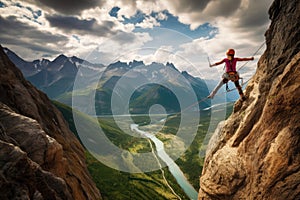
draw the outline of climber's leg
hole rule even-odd
[[[239,93],[241,100],[243,100],[243,102],[246,98],[244,95],[243,90],[242,92],[242,88],[239,83],[239,80],[235,80],[237,81],[234,81],[234,83]]]
[[[223,81],[222,79],[219,83],[210,94],[208,97],[209,98],[213,99],[218,90],[222,87],[222,85],[228,82],[228,79],[224,78],[223,77]]]

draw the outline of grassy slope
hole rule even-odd
[[[175,197],[167,187],[163,179],[160,171],[155,171],[150,173],[138,174],[132,174],[118,171],[106,166],[93,157],[88,151],[86,151],[87,163],[89,171],[92,176],[104,199],[126,200],[127,199],[175,199]],[[110,119],[101,119],[101,127],[106,130],[106,133],[110,134],[109,138],[115,143],[122,141],[119,145],[123,148],[130,148],[128,142],[131,140],[122,135],[121,131],[116,128],[114,122]],[[78,135],[74,123],[72,115],[72,108],[58,102],[53,102],[63,114],[74,134],[78,137]],[[165,174],[170,184],[179,195],[184,199],[188,199],[176,182],[176,181],[166,168],[164,168]],[[98,126],[98,122],[81,113],[83,119],[82,122],[85,123],[87,128],[91,126]],[[142,141],[136,141],[139,143]]]

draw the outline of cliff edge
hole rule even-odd
[[[62,115],[51,102],[45,94],[39,91],[27,81],[24,78],[21,72],[8,58],[0,45],[0,199],[4,200],[9,199],[71,199],[81,200],[92,199],[101,199],[100,194],[89,174],[85,162],[85,157],[83,148],[70,130]]]
[[[262,200],[300,199],[300,74],[300,1],[288,0],[275,0],[269,11],[269,15],[272,22],[265,35],[267,48],[258,63],[257,71],[246,89],[247,100],[243,102],[237,102],[234,107],[234,111],[221,130],[215,132],[209,146],[200,182],[199,200],[233,200],[237,199]]]

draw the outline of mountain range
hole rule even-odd
[[[74,56],[72,57],[67,57],[64,55],[60,55],[52,61],[47,59],[35,60],[30,62],[24,60],[12,51],[7,48],[4,48],[4,51],[12,62],[20,69],[27,80],[28,80],[39,89],[46,93],[50,98],[54,99],[66,92],[72,91],[73,87],[73,83],[79,68],[83,66],[87,69],[89,69],[92,71],[99,71],[104,70],[104,66],[100,64],[93,64],[81,59]],[[93,81],[90,77],[89,76],[89,80]]]
[[[111,102],[114,95],[117,99],[113,109],[120,114],[126,103],[126,95],[131,94],[129,101],[129,109],[131,113],[139,113],[137,114],[147,113],[152,105],[159,104],[163,106],[167,113],[172,113],[177,112],[188,107],[192,104],[196,104],[208,95],[208,89],[204,81],[200,78],[194,77],[185,71],[181,72],[171,63],[162,64],[154,62],[148,65],[145,64],[141,61],[134,61],[127,63],[118,61],[107,66],[100,64],[94,64],[74,56],[68,57],[64,55],[60,55],[52,61],[45,59],[35,60],[30,62],[23,59],[7,48],[3,49],[12,62],[20,69],[27,80],[44,92],[51,98],[66,104],[72,106],[72,98],[80,96],[84,94],[88,97],[95,97],[95,107],[97,115],[112,114]],[[78,109],[88,114],[92,114],[92,110],[84,105],[76,105]],[[210,103],[204,101],[199,103],[199,108],[209,107]],[[182,103],[183,99],[194,99],[194,101],[186,102]],[[88,99],[83,99],[81,104],[85,104]],[[196,110],[195,105],[189,110]],[[184,97],[180,99],[177,98]]]

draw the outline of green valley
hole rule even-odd
[[[89,171],[105,199],[171,199],[176,197],[168,187],[163,178],[160,170],[144,173],[128,173],[113,169],[105,165],[96,159],[91,153],[86,150],[86,156]],[[204,160],[204,156],[200,156],[199,149],[203,148],[202,144],[208,130],[209,125],[216,126],[221,119],[215,119],[212,121],[211,111],[202,111],[197,133],[193,141],[182,156],[175,161],[195,189],[199,190],[199,178]],[[137,153],[144,152],[151,152],[149,141],[145,138],[135,137],[125,134],[117,125],[113,117],[109,116],[105,117],[93,118],[83,113],[79,113],[82,119],[80,124],[87,129],[92,129],[100,125],[109,139],[113,143],[117,146],[128,151]],[[163,127],[156,135],[164,144],[166,151],[172,158],[172,148],[182,148],[182,141],[175,136],[180,122],[181,115],[170,115],[166,121]],[[80,140],[73,119],[72,112],[78,112],[65,105],[58,102],[53,102],[60,110],[69,124],[70,128]],[[150,120],[149,116],[145,115],[133,115],[133,119],[135,123],[140,124],[140,129],[151,132],[157,129],[158,124],[149,124]],[[182,199],[189,199],[177,183],[175,179],[165,166],[163,170],[168,181],[171,186]],[[227,115],[231,113],[233,103],[227,105]],[[189,127],[185,127],[185,131],[189,132]],[[126,127],[126,119],[123,127]],[[127,126],[129,131],[129,123]],[[134,164],[133,160],[130,164]]]

